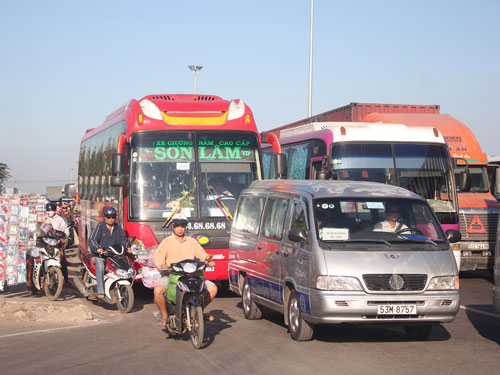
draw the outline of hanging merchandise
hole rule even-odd
[[[12,287],[26,282],[26,258],[36,247],[37,224],[39,219],[43,222],[45,209],[45,199],[15,198],[0,198],[0,292],[5,291],[7,287]]]

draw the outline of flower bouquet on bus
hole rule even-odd
[[[148,288],[154,288],[157,283],[161,278],[160,272],[155,265],[155,253],[158,247],[158,245],[146,249],[141,241],[135,239],[131,244],[131,249],[132,253],[135,257],[134,262],[134,268],[137,270],[136,281],[142,281],[143,285]],[[175,200],[167,203],[166,207],[169,214],[162,225],[162,228],[166,228],[170,225],[175,214],[181,213],[183,209],[192,207],[194,189],[188,191],[182,191],[181,196]]]

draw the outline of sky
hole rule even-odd
[[[139,99],[150,94],[193,93],[193,75],[187,65],[202,65],[197,80],[197,93],[217,95],[225,99],[243,99],[252,109],[259,131],[267,130],[308,116],[310,0],[192,1],[151,0],[147,1],[0,0],[0,46],[0,161],[9,165],[12,177],[6,187],[18,186],[23,192],[44,193],[47,185],[61,185],[76,179],[79,145],[85,130],[100,125],[109,114],[132,98]],[[464,123],[475,133],[485,153],[500,155],[497,105],[500,82],[500,0],[462,1],[349,1],[315,0],[312,108],[313,115],[354,102],[411,104],[440,104],[442,113],[450,114]]]

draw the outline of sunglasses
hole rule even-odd
[[[105,216],[106,219],[116,219],[116,216]]]
[[[391,213],[400,213],[400,211],[398,210],[389,210],[386,212]]]
[[[173,226],[176,227],[180,226],[186,228],[187,226],[187,224],[183,223],[174,223]]]

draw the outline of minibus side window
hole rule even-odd
[[[249,196],[241,198],[236,217],[234,220],[233,228],[242,231],[255,234],[259,233],[260,220],[262,215],[263,210],[265,201],[265,197],[247,197]]]
[[[288,206],[288,200],[279,198],[270,198],[267,203],[266,208],[262,229],[262,233],[265,237],[269,237],[275,239],[281,240],[283,235],[284,224],[286,219],[286,215]]]
[[[304,201],[300,199],[296,199],[294,203],[294,212],[291,224],[291,228],[302,228],[306,230],[307,232],[309,231],[309,227],[307,217],[307,213],[306,206]]]

